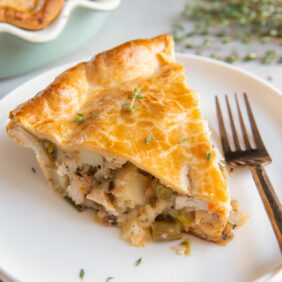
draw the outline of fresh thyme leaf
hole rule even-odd
[[[265,37],[261,37],[260,40],[261,43],[264,44],[268,43],[270,40],[270,38],[266,36]]]
[[[79,122],[79,124],[83,123],[85,120],[94,118],[96,116],[93,112],[89,112],[88,114],[77,113],[78,117],[73,120],[75,122]]]
[[[35,173],[36,173],[36,171],[34,167],[31,167],[32,172]]]
[[[135,94],[137,95],[130,94],[130,97],[136,99],[144,99],[144,97],[140,95]]]
[[[130,94],[130,98],[131,97],[134,99],[144,99],[144,97],[138,94],[141,94],[143,92],[140,92],[140,89],[136,87],[134,90],[134,95],[132,94]]]
[[[113,279],[115,278],[113,277],[108,277],[106,280],[106,282],[108,282]]]
[[[146,139],[146,144],[149,144],[151,141],[151,136],[148,136]]]
[[[134,92],[137,96],[140,92],[140,89],[136,87],[134,90]]]
[[[175,35],[173,35],[175,43],[176,42],[182,42],[184,39],[185,38]]]
[[[246,37],[244,37],[244,39],[243,37],[241,41],[242,43],[248,45],[246,44],[250,44],[251,41],[250,38]]]
[[[222,39],[222,43],[225,44],[229,43],[231,40],[231,38],[229,37],[223,37]]]
[[[257,58],[257,54],[252,52],[248,54],[247,55],[244,59],[246,61],[251,61],[256,59]]]
[[[211,152],[206,152],[206,157],[209,162],[211,158]]]
[[[220,31],[215,35],[218,37],[224,37],[225,36],[225,32],[224,31]]]
[[[238,54],[236,52],[232,52],[230,55],[225,58],[225,61],[232,64],[233,63],[237,61],[238,59]]]
[[[130,108],[130,111],[134,111],[142,107],[140,106],[134,106]]]
[[[221,58],[217,55],[213,53],[211,55],[210,53],[210,58],[216,59],[220,59]]]
[[[192,47],[194,46],[190,43],[186,43],[185,47],[188,49],[194,48]]]
[[[79,276],[82,280],[83,279],[85,275],[85,272],[83,268],[80,270]]]
[[[184,137],[186,138],[182,138],[180,141],[180,144],[182,144],[188,141],[188,137]]]
[[[142,107],[140,106],[136,106],[128,107],[127,104],[124,104],[122,108],[123,110],[132,111],[132,112]]]
[[[141,257],[136,261],[135,266],[139,266],[140,265],[142,261],[142,257]]]
[[[83,117],[79,117],[77,118],[76,118],[72,121],[77,122],[78,122],[84,119]]]
[[[208,48],[212,46],[210,45],[212,45],[210,40],[209,39],[205,39],[203,43],[205,47],[207,47]]]
[[[272,51],[267,51],[265,55],[262,59],[262,63],[265,64],[269,64],[273,63],[274,59],[275,61],[276,54],[274,50],[270,50]]]
[[[174,32],[176,32],[184,30],[184,27],[182,25],[178,24],[173,24],[173,26],[172,27]]]
[[[272,29],[273,30],[270,30],[269,34],[271,35],[269,36],[276,37],[278,35],[278,31],[274,29]]]

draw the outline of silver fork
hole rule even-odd
[[[247,95],[244,92],[244,98],[248,115],[255,144],[255,148],[252,148],[243,118],[238,99],[236,92],[235,96],[239,119],[244,141],[245,149],[242,148],[240,144],[229,101],[227,94],[225,96],[230,122],[235,148],[235,150],[231,150],[231,149],[224,123],[218,97],[216,95],[216,105],[221,141],[225,159],[228,165],[232,168],[249,168],[251,171],[255,182],[274,231],[281,251],[282,253],[282,207],[269,178],[263,166],[272,162],[271,158],[264,145],[256,124]]]

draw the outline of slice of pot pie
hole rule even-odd
[[[4,0],[0,0],[0,22],[5,22],[16,26],[22,28],[30,30],[37,30],[42,29],[49,25],[58,15],[63,7],[64,3],[64,0]]]
[[[120,226],[122,230],[122,237],[136,246],[141,246],[151,238],[162,241],[180,239],[183,231],[192,233],[204,239],[216,242],[227,240],[232,237],[231,227],[242,224],[243,218],[235,202],[232,207],[230,193],[226,184],[225,173],[209,139],[208,127],[200,112],[198,94],[189,88],[186,82],[183,65],[174,60],[174,43],[171,35],[162,35],[155,38],[128,42],[113,49],[97,55],[91,61],[81,63],[67,70],[55,79],[51,85],[28,101],[20,105],[10,113],[10,122],[7,128],[9,136],[21,145],[33,149],[50,186],[57,190],[80,207],[87,207],[96,210],[98,219],[107,224]]]

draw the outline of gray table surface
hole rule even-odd
[[[171,24],[177,19],[185,4],[189,0],[122,0],[121,4],[109,17],[106,23],[98,33],[87,43],[74,52],[59,60],[54,63],[21,76],[8,79],[0,80],[0,98],[6,95],[11,91],[25,82],[44,72],[63,64],[92,57],[96,53],[113,47],[126,41],[138,38],[143,38],[155,36],[162,33],[168,33],[171,29]],[[235,65],[256,75],[266,80],[270,80],[271,76],[271,83],[282,91],[282,64],[262,65],[256,62],[248,63],[236,63]]]

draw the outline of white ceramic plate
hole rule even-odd
[[[0,33],[2,32],[10,34],[30,42],[37,43],[45,43],[50,41],[56,38],[61,32],[65,26],[73,10],[77,8],[84,8],[92,10],[103,11],[107,11],[115,9],[119,4],[121,0],[67,0],[64,5],[63,9],[55,20],[49,25],[45,28],[41,30],[33,31],[23,29],[7,23],[0,23]]]
[[[187,257],[177,255],[169,248],[177,242],[161,243],[149,243],[145,248],[133,248],[119,238],[119,229],[104,227],[93,222],[93,214],[89,212],[79,213],[71,206],[48,187],[32,152],[21,147],[7,137],[5,130],[9,110],[32,96],[50,83],[56,75],[67,67],[63,66],[39,76],[15,90],[0,101],[1,124],[0,129],[0,213],[1,230],[0,235],[0,268],[16,280],[32,282],[43,281],[80,281],[79,272],[82,267],[85,271],[84,281],[105,281],[108,276],[114,277],[114,281],[126,282],[149,281],[251,281],[263,276],[262,280],[267,280],[265,274],[275,270],[282,261],[279,248],[250,173],[245,170],[234,171],[228,178],[233,197],[239,200],[242,209],[251,215],[249,222],[235,232],[235,238],[226,248],[191,237],[191,255]],[[214,96],[219,94],[222,101],[225,93],[231,94],[235,91],[239,93],[247,91],[263,138],[274,162],[266,168],[280,199],[282,195],[281,182],[282,155],[281,151],[282,131],[282,97],[278,90],[261,80],[226,64],[193,56],[178,55],[178,60],[184,64],[187,72],[188,81],[191,87],[200,91],[202,111],[209,122],[215,145],[220,148],[218,135]],[[141,265],[135,267],[135,262],[139,257],[143,258]],[[31,167],[36,168],[37,174],[32,173]],[[277,274],[272,282],[281,279]]]

